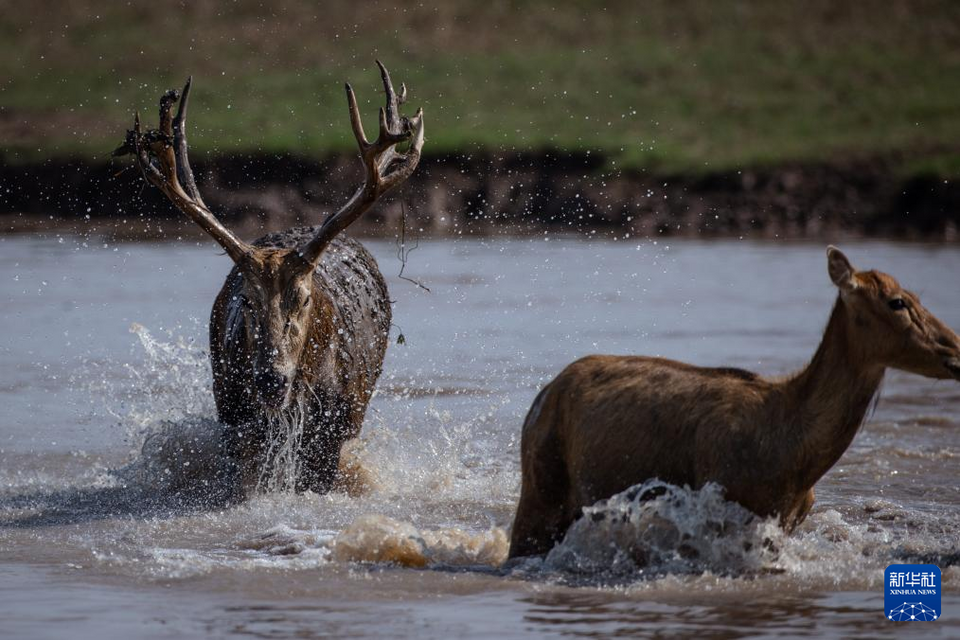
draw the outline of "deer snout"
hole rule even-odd
[[[943,366],[950,375],[943,377],[952,377],[960,381],[960,338],[952,331],[945,328],[943,332],[936,338],[937,347],[937,351],[942,359]]]
[[[267,369],[256,374],[254,379],[257,390],[262,402],[272,408],[277,408],[282,407],[286,399],[290,381],[288,376],[273,369]]]
[[[944,365],[947,370],[951,375],[954,379],[960,380],[960,358],[953,357],[955,358],[950,358],[944,361]]]

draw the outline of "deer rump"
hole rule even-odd
[[[312,274],[314,289],[313,304],[319,306],[292,384],[291,408],[278,410],[297,413],[304,424],[300,449],[301,474],[296,480],[296,490],[328,491],[336,481],[342,443],[359,435],[369,400],[381,373],[391,322],[391,310],[386,284],[372,255],[356,240],[340,237],[331,241]],[[236,491],[255,485],[264,466],[274,415],[263,408],[256,397],[251,363],[254,356],[248,348],[253,343],[242,320],[242,274],[235,265],[215,300],[210,320],[210,348],[214,393],[219,421],[225,426],[224,449],[239,475]],[[253,243],[256,248],[300,248],[316,235],[320,226],[295,228],[262,237]]]

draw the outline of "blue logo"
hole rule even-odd
[[[888,566],[885,572],[885,615],[889,621],[935,621],[941,616],[941,570],[934,564],[896,564]]]

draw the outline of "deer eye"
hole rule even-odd
[[[900,298],[896,298],[889,301],[888,304],[889,308],[894,311],[900,311],[906,309],[908,305],[904,299]]]
[[[305,308],[310,304],[311,300],[312,299],[308,296],[307,296],[304,301],[303,304],[303,308]]]

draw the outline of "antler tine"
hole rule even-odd
[[[236,263],[241,264],[251,248],[220,223],[199,196],[187,156],[187,148],[184,130],[188,96],[191,82],[189,78],[182,95],[175,90],[166,91],[160,100],[158,129],[142,132],[139,112],[135,114],[134,129],[128,132],[124,144],[115,151],[113,155],[125,155],[133,151],[138,166],[144,178],[163,192],[173,204],[194,221],[218,242]],[[171,107],[177,100],[181,100],[176,117],[171,117]],[[182,184],[179,177],[184,176]]]
[[[171,110],[172,105],[178,101],[180,97],[180,93],[175,89],[169,89],[161,97],[159,103],[159,129],[162,134],[173,137]]]
[[[176,156],[176,162],[178,178],[181,185],[188,194],[201,205],[205,205],[197,187],[188,156],[188,146],[185,131],[186,120],[190,91],[192,83],[192,75],[187,79],[182,91],[177,112],[173,122],[174,149]]]
[[[386,171],[381,177],[382,190],[386,191],[403,182],[411,175],[418,165],[424,140],[423,117],[423,109],[418,109],[416,114],[411,118],[404,118],[404,123],[409,130],[405,137],[411,139],[410,147],[404,154],[394,153],[394,157],[387,162],[381,163]],[[401,160],[395,162],[396,157]]]
[[[423,133],[423,115],[420,109],[412,119],[400,115],[399,106],[406,98],[406,87],[402,84],[400,96],[395,93],[387,68],[378,59],[377,64],[380,70],[386,96],[386,106],[379,109],[379,125],[378,138],[373,142],[368,142],[364,134],[355,96],[349,84],[346,85],[351,125],[359,146],[365,174],[364,182],[346,204],[337,212],[327,218],[313,239],[303,248],[301,255],[306,265],[312,269],[330,242],[376,202],[383,194],[409,177],[418,165],[424,140]],[[405,153],[398,153],[395,148],[398,143],[412,139],[410,147]]]
[[[159,162],[160,170],[168,181],[176,181],[176,160],[171,143],[173,138],[171,107],[181,97],[177,90],[172,89],[165,92],[160,98],[159,113],[159,134],[153,142],[152,149]]]
[[[365,135],[355,95],[350,83],[345,84],[352,130],[360,148],[361,154],[365,153],[367,148],[370,146]]]
[[[386,121],[392,134],[401,132],[401,122],[399,112],[399,105],[402,101],[397,95],[394,90],[390,76],[388,71],[381,61],[375,60],[380,71],[386,97]],[[402,85],[402,93],[405,100],[405,86]]]

